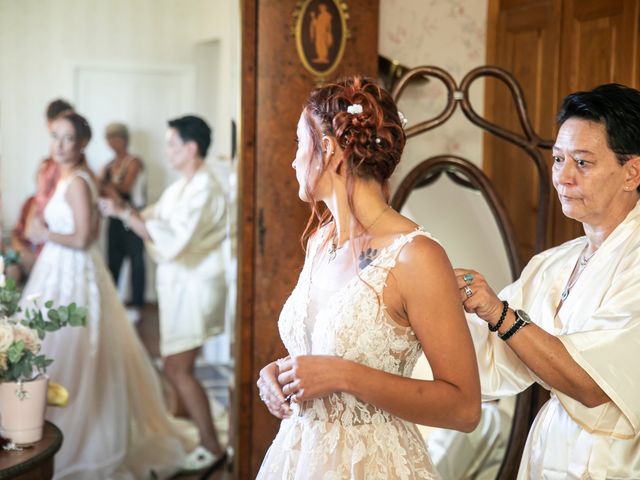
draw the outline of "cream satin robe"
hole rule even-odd
[[[212,172],[204,164],[188,182],[183,177],[168,187],[156,204],[150,206],[141,213],[152,241],[145,244],[151,256],[157,263],[157,289],[160,315],[161,351],[163,356],[172,355],[200,347],[211,336],[222,332],[224,325],[224,310],[226,290],[224,257],[221,244],[225,237],[225,208],[224,193]]]
[[[500,297],[508,300],[511,307],[527,310],[534,323],[560,339],[572,357],[598,384],[613,401],[591,409],[551,388],[551,398],[539,412],[530,431],[519,472],[519,479],[640,479],[640,294],[640,202],[606,240],[590,260],[558,314],[554,315],[562,291],[586,242],[584,236],[535,256],[524,269],[519,280],[502,291]],[[478,358],[484,399],[513,395],[525,389],[535,381],[549,388],[534,375],[496,334],[489,334],[486,323],[472,315],[469,320]]]

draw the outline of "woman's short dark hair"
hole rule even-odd
[[[198,148],[198,152],[201,158],[205,158],[209,147],[211,143],[211,137],[212,133],[211,129],[205,121],[199,117],[191,115],[188,115],[168,121],[169,127],[175,129],[183,142],[194,141]]]
[[[564,98],[557,117],[557,124],[561,125],[570,118],[577,118],[603,124],[605,126],[608,146],[615,153],[619,163],[623,166],[629,158],[640,154],[640,91],[620,84],[611,83],[598,86],[590,91],[582,91],[573,93]]]

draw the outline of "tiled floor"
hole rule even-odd
[[[227,444],[229,426],[228,422],[229,394],[229,386],[233,376],[233,371],[231,367],[226,365],[211,365],[199,360],[196,367],[196,374],[207,392],[211,405],[215,424],[222,444]],[[156,364],[160,365],[158,314],[157,305],[147,305],[142,313],[141,319],[137,322],[136,327],[141,340]],[[224,467],[212,472],[206,472],[196,475],[182,475],[173,477],[180,480],[206,479],[211,480],[228,480],[232,478],[230,471]],[[182,410],[172,388],[167,381],[163,379],[163,388],[169,409],[175,414],[179,416]]]

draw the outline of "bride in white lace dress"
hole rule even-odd
[[[34,294],[40,294],[42,300],[52,300],[57,304],[75,303],[88,309],[87,327],[68,329],[47,335],[42,346],[43,353],[55,359],[48,371],[51,379],[65,386],[71,397],[66,408],[49,408],[46,417],[63,431],[64,441],[55,461],[55,479],[150,478],[152,469],[160,478],[173,473],[184,455],[185,442],[165,409],[157,376],[127,317],[95,242],[99,219],[95,205],[97,194],[93,177],[86,166],[82,152],[92,134],[86,120],[74,112],[57,118],[52,125],[52,155],[61,168],[61,178],[44,212],[47,226],[37,221],[29,227],[28,234],[35,241],[46,242],[23,293],[23,300]]]
[[[401,118],[390,95],[371,81],[355,77],[319,88],[308,98],[297,127],[298,150],[293,164],[300,187],[299,198],[310,203],[319,225],[308,241],[305,263],[297,285],[283,308],[279,321],[279,331],[290,356],[263,367],[258,380],[260,396],[272,414],[283,419],[279,432],[264,459],[257,479],[439,479],[427,452],[426,445],[413,422],[465,431],[473,430],[480,415],[480,389],[473,347],[461,305],[462,297],[445,251],[413,222],[389,208],[387,181],[401,157],[405,139]],[[435,380],[425,381],[410,378],[413,367],[424,349],[432,369]],[[320,201],[328,208],[321,215]]]

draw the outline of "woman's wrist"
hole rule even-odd
[[[352,379],[357,378],[353,375],[356,364],[353,362],[343,359],[339,357],[335,357],[336,364],[333,369],[335,376],[335,392],[342,392],[351,394],[355,394],[355,383]]]
[[[131,218],[133,209],[132,208],[129,204],[124,204],[124,205],[119,212],[118,216],[121,221],[122,221],[124,225],[128,230],[130,220]]]

